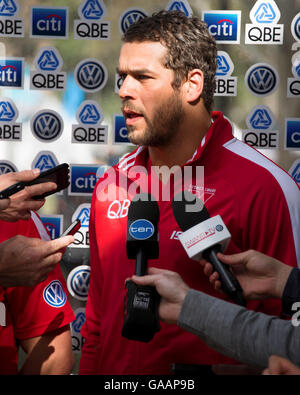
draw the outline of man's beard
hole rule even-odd
[[[143,114],[146,123],[146,127],[144,131],[136,135],[134,134],[135,126],[131,125],[127,127],[128,131],[128,137],[132,143],[137,145],[158,147],[159,146],[164,146],[170,143],[174,139],[178,132],[180,123],[184,117],[183,107],[178,94],[175,93],[167,100],[155,111],[152,122]]]

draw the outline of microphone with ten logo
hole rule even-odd
[[[245,307],[246,302],[243,296],[243,291],[238,281],[227,265],[221,262],[217,257],[217,253],[225,250],[229,242],[231,236],[222,219],[219,215],[215,216],[211,218],[204,204],[194,195],[187,191],[183,191],[176,195],[172,201],[173,213],[176,220],[183,233],[178,237],[188,255],[191,259],[198,260],[203,257],[213,265],[214,270],[218,272],[222,287],[225,293],[236,303]]]
[[[137,194],[129,206],[128,214],[127,229],[127,258],[136,260],[135,269],[135,275],[142,276],[147,273],[147,263],[148,259],[157,259],[159,255],[158,234],[159,209],[157,203],[150,194]],[[125,286],[126,288],[125,301],[124,319],[122,331],[122,336],[132,340],[136,340],[144,342],[149,342],[160,328],[158,313],[159,295],[154,287],[150,286],[142,286],[135,284],[132,280],[127,280]]]

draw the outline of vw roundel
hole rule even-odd
[[[150,238],[154,233],[155,229],[153,224],[149,221],[145,219],[140,219],[135,221],[131,224],[129,228],[129,232],[132,237],[137,240],[145,240]]]
[[[64,306],[67,300],[67,298],[66,294],[63,289],[62,285],[59,280],[54,280],[46,287],[45,288],[43,292],[43,297],[46,303],[51,306],[54,307],[58,308]]]

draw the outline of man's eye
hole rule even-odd
[[[138,80],[145,80],[151,78],[149,76],[145,75],[140,75],[136,77]]]

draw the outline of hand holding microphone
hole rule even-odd
[[[211,263],[219,275],[223,290],[234,302],[245,307],[246,302],[243,296],[243,291],[238,281],[227,265],[223,264],[217,257],[217,253],[223,251],[228,245],[230,238],[230,234],[220,216],[219,215],[211,218],[204,204],[194,195],[185,190],[175,196],[172,203],[174,216],[183,233],[178,237],[188,255],[192,259],[198,260],[202,257]],[[195,209],[191,210],[194,205]]]
[[[128,211],[127,234],[127,258],[136,260],[135,269],[135,275],[139,277],[144,276],[147,272],[147,263],[148,259],[157,259],[159,255],[158,238],[158,229],[159,211],[157,203],[150,194],[138,194],[132,201]],[[127,280],[126,286],[124,321],[122,331],[122,336],[132,340],[136,340],[144,342],[149,342],[160,328],[158,313],[159,296],[154,286],[137,285],[131,280]]]

